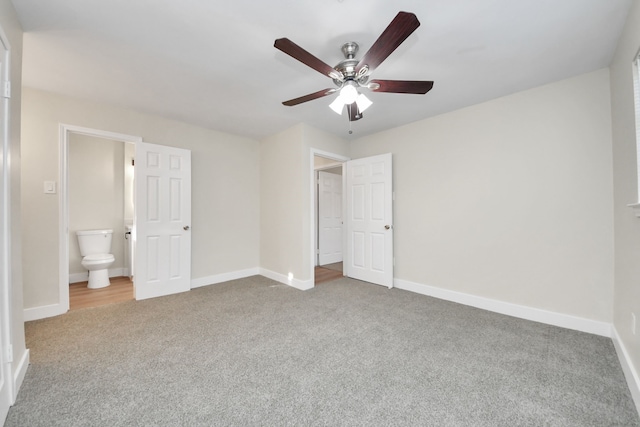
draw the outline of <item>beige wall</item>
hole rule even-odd
[[[340,163],[335,160],[319,156],[315,156],[314,159],[314,167],[317,169],[324,169],[330,166],[332,166]]]
[[[10,74],[12,89],[12,96],[9,102],[10,108],[9,136],[11,147],[10,157],[11,167],[10,177],[11,195],[10,203],[11,225],[10,258],[11,268],[10,273],[11,299],[11,341],[13,348],[13,361],[12,367],[14,376],[19,364],[26,352],[23,316],[23,286],[21,248],[22,229],[21,206],[21,153],[20,149],[21,113],[22,40],[22,30],[13,6],[9,0],[0,0],[0,26],[8,38],[11,46],[11,67]]]
[[[605,69],[481,104],[360,139],[352,143],[350,155],[354,158],[390,152],[394,155],[394,186],[396,194],[394,212],[396,278],[445,289],[604,322],[612,321],[613,272],[611,122],[608,73]]]
[[[311,178],[314,165],[311,156],[311,148],[342,156],[348,156],[348,143],[341,138],[326,133],[305,124],[301,124],[261,141],[261,188],[260,194],[261,206],[260,239],[261,267],[273,272],[286,276],[291,272],[296,280],[311,281],[312,267],[312,237],[314,226],[312,219],[312,205]]]
[[[58,180],[59,123],[143,137],[148,142],[192,150],[192,280],[253,268],[259,264],[259,143],[254,140],[205,129],[184,123],[99,104],[81,101],[24,87],[22,117],[24,163],[22,194],[23,222],[30,224],[23,236],[24,308],[32,308],[58,303],[58,197],[43,194],[42,187],[45,180]]]
[[[631,332],[631,312],[640,317],[640,218],[636,218],[633,211],[626,205],[638,202],[637,184],[638,180],[636,160],[636,142],[633,93],[632,61],[636,53],[640,48],[640,2],[635,0],[628,16],[626,25],[610,68],[611,72],[611,93],[613,142],[614,187],[615,253],[614,327],[629,354],[636,371],[640,370],[640,341]]]
[[[303,125],[299,125],[261,141],[260,148],[260,205],[261,209],[260,228],[260,267],[286,276],[291,272],[297,280],[308,280],[308,272],[304,269],[303,248],[304,177],[303,170]]]
[[[80,253],[76,232],[80,230],[101,229],[113,229],[111,252],[116,259],[110,269],[125,268],[124,251],[125,244],[124,233],[124,142],[111,140],[72,133],[69,138],[68,156],[69,180],[69,274],[88,273],[81,263],[82,257]]]

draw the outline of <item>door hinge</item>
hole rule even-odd
[[[11,82],[9,81],[5,81],[3,85],[3,97],[6,98],[11,98]]]
[[[6,347],[6,362],[8,363],[12,363],[13,361],[13,349],[11,344]]]

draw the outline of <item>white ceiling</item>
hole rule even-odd
[[[435,80],[434,90],[425,95],[366,93],[375,104],[364,113],[364,119],[353,123],[354,138],[608,66],[632,0],[233,0],[224,2],[216,0],[12,0],[24,29],[23,85],[35,88],[107,103],[239,135],[262,138],[302,122],[346,138],[349,125],[346,115],[339,116],[328,108],[333,96],[288,108],[280,102],[334,86],[331,80],[272,47],[276,38],[286,37],[332,66],[344,58],[339,48],[346,40],[359,42],[361,57],[400,10],[415,13],[422,24],[371,76],[376,79]]]

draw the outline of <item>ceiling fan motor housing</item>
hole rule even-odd
[[[337,79],[333,79],[334,83],[339,87],[343,86],[344,82],[349,80],[355,81],[358,85],[365,85],[368,79],[367,72],[369,68],[365,66],[359,73],[356,73],[356,68],[359,62],[355,57],[359,49],[359,45],[355,42],[348,42],[343,45],[341,49],[346,59],[337,64],[337,65],[333,68],[344,76],[344,81],[341,81]]]

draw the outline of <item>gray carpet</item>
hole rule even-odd
[[[640,422],[610,339],[517,319],[402,291],[343,278],[304,293],[256,275],[250,278],[197,289],[188,293],[138,302],[134,301],[75,311],[59,317],[26,323],[26,330],[32,361],[15,406],[11,409],[5,426],[160,426],[269,425],[544,426],[640,426]]]

